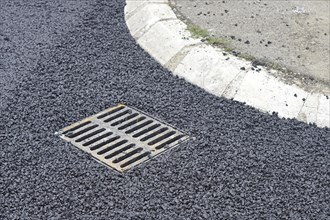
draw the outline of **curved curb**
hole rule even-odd
[[[307,123],[314,123],[320,127],[330,127],[330,91],[326,94],[322,94],[318,92],[309,92],[295,85],[289,85],[274,76],[275,70],[267,71],[264,67],[252,68],[250,62],[229,54],[224,53],[220,48],[216,48],[201,42],[201,39],[193,39],[190,34],[186,29],[186,25],[182,21],[178,19],[170,6],[168,0],[126,0],[125,15],[125,20],[131,34],[142,48],[145,50],[161,64],[169,69],[175,74],[215,95],[233,99],[247,104],[267,113],[277,112],[280,117],[290,118],[294,118]]]

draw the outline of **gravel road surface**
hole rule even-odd
[[[201,89],[175,77],[156,62],[136,44],[130,35],[124,20],[124,0],[36,1],[0,0],[0,82],[1,86],[0,127],[0,219],[201,219],[330,219],[330,129],[322,129],[293,120],[280,119],[275,115],[264,114],[243,104],[210,95]],[[54,135],[54,131],[120,102],[142,110],[167,122],[192,135],[195,139],[133,170],[125,175],[115,173]]]

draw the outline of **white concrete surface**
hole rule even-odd
[[[136,38],[138,38],[151,28],[152,25],[161,20],[168,19],[174,19],[177,17],[176,16],[170,8],[165,5],[151,4],[147,4],[134,14],[131,16],[129,20],[127,20],[127,23],[130,28],[130,33]]]
[[[173,57],[186,46],[198,43],[198,40],[189,39],[188,41],[185,37],[189,37],[185,34],[178,34],[181,30],[185,30],[186,26],[178,20],[161,20],[156,23],[143,35],[137,39],[137,42],[160,63],[164,65]]]
[[[302,97],[307,98],[308,93],[294,86],[287,85],[279,81],[274,77],[267,74],[267,72],[259,72],[249,71],[240,85],[234,99],[238,101],[245,102],[249,105],[253,106],[265,111],[270,112],[278,112],[279,116],[283,117],[292,118],[297,117],[299,112],[303,105]],[[297,93],[297,97],[293,96]]]
[[[295,85],[289,85],[265,69],[261,67],[261,71],[258,72],[251,69],[251,63],[242,59],[229,54],[224,56],[222,50],[211,46],[201,42],[201,39],[193,39],[190,34],[186,29],[186,25],[176,17],[169,5],[167,0],[127,0],[127,5],[125,9],[125,16],[127,25],[132,35],[137,41],[141,47],[145,50],[161,64],[169,69],[175,74],[215,95],[233,99],[254,107],[264,112],[277,112],[280,117],[293,118],[309,123],[314,123],[321,127],[330,127],[330,92],[326,94],[309,92]],[[244,66],[247,70],[240,70]]]
[[[241,70],[236,68],[235,64],[230,61],[229,62],[224,59],[228,58],[224,56],[218,51],[213,47],[206,45],[194,46],[181,61],[177,67],[173,71],[174,74],[186,79],[188,81],[203,88],[209,92],[216,95],[220,96],[223,94],[227,87],[234,79]]]

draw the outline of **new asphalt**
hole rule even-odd
[[[201,89],[175,77],[140,48],[130,35],[124,20],[124,0],[36,1],[0,0],[0,89],[1,93],[0,118],[0,219],[330,219],[330,130],[292,120],[281,119],[276,116],[262,113],[241,103],[211,95]],[[123,103],[142,110],[190,134],[194,139],[136,168],[124,175],[112,171],[54,135],[59,129],[118,103]]]

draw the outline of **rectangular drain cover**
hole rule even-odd
[[[97,114],[62,129],[58,133],[61,138],[71,143],[75,146],[88,153],[98,160],[120,172],[124,172],[137,165],[150,159],[188,139],[189,137],[181,132],[145,114],[121,104],[115,107],[107,109]]]

